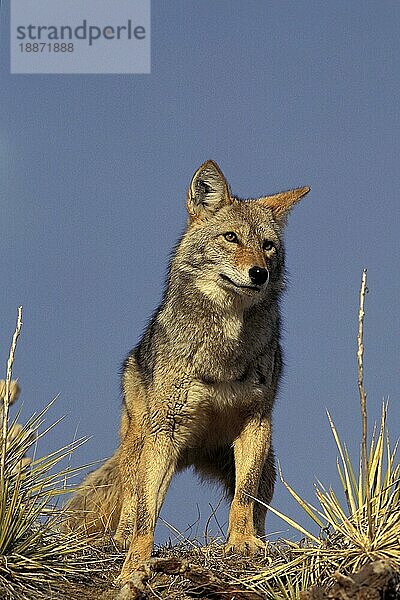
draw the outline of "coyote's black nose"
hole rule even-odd
[[[255,266],[251,268],[250,267],[249,274],[250,278],[253,284],[258,285],[262,285],[268,280],[269,276],[269,272],[267,269]]]

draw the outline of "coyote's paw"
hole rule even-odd
[[[115,583],[118,587],[122,588],[126,585],[130,586],[136,580],[146,571],[148,561],[141,561],[137,559],[133,563],[129,560],[129,564],[124,564],[122,568],[121,572],[117,578],[116,577]]]
[[[265,552],[266,546],[265,542],[253,535],[240,535],[235,536],[230,536],[224,548],[225,554],[238,554],[246,556],[253,556],[258,553]]]
[[[151,570],[150,561],[142,564],[136,569],[130,572],[129,575],[120,575],[116,580],[115,584],[119,590],[116,600],[130,600],[133,598],[145,597],[146,582],[151,578]]]
[[[20,388],[18,382],[14,380],[13,379],[10,383],[10,404],[12,404],[18,399],[20,392]],[[0,401],[4,400],[6,389],[6,384],[5,380],[0,380]]]
[[[115,582],[120,586],[122,586],[133,579],[138,571],[143,571],[149,563],[151,556],[153,541],[153,533],[152,533],[135,536],[131,542],[119,576]]]

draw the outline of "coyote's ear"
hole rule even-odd
[[[271,209],[274,217],[279,223],[285,223],[287,215],[295,204],[310,191],[310,187],[303,187],[276,194],[271,196],[263,197],[255,201],[266,207]]]
[[[228,185],[224,176],[218,165],[213,160],[208,160],[195,172],[190,185],[187,196],[187,208],[191,218],[206,216],[219,210],[222,206],[230,204],[232,201],[230,197]]]

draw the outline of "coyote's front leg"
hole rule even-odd
[[[128,548],[127,555],[119,579],[122,583],[128,580],[138,566],[149,559],[152,551],[156,521],[176,464],[175,455],[170,439],[163,434],[148,434],[144,437],[128,431],[122,443],[120,457],[120,471],[123,497],[121,515],[115,538],[118,543]]]
[[[261,474],[263,470],[265,459],[271,443],[271,429],[270,418],[259,417],[250,420],[234,443],[235,477],[235,491],[230,510],[228,536],[226,550],[250,555],[265,547],[264,542],[256,537],[253,512],[254,508],[254,497],[257,497]]]

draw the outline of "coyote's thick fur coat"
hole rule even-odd
[[[232,500],[229,518],[227,548],[250,553],[263,546],[265,512],[273,493],[275,474],[273,451],[271,443],[271,415],[281,368],[279,300],[284,278],[284,254],[282,233],[288,212],[310,189],[301,188],[253,200],[241,200],[233,196],[221,171],[215,162],[207,161],[195,173],[187,194],[188,226],[178,245],[171,262],[164,299],[148,326],[141,341],[125,360],[122,377],[123,405],[120,448],[104,465],[89,475],[70,505],[72,526],[83,526],[89,534],[107,530],[115,531],[115,539],[129,549],[120,575],[122,581],[127,580],[138,565],[150,558],[156,521],[173,473],[192,465],[204,476],[221,481]],[[254,496],[264,503],[254,502]]]

